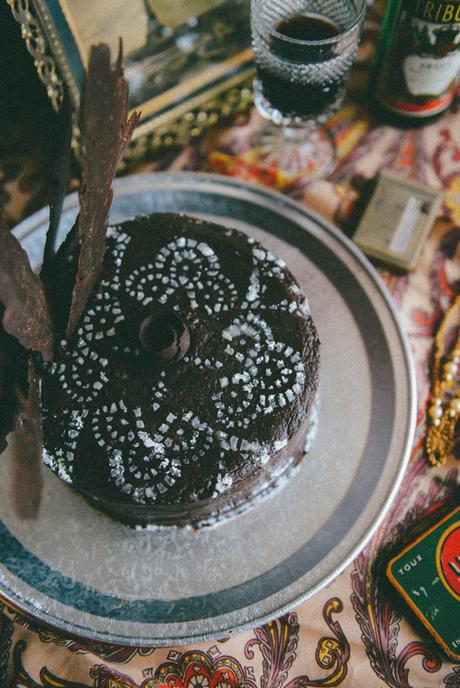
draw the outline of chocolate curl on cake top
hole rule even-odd
[[[42,282],[32,269],[27,255],[16,238],[11,234],[5,226],[0,226],[0,303],[4,304],[3,323],[5,331],[14,336],[24,348],[41,353],[46,362],[53,358],[53,346],[54,342],[52,322]]]
[[[105,241],[109,211],[112,199],[112,183],[119,162],[136,126],[140,113],[134,112],[128,120],[128,87],[123,75],[121,40],[118,57],[113,69],[110,60],[110,52],[107,45],[101,44],[92,47],[82,100],[81,113],[81,126],[85,144],[85,159],[82,174],[82,180],[79,197],[80,203],[80,214],[77,222],[80,245],[75,282],[72,293],[69,318],[67,325],[67,336],[71,335],[85,308],[88,299],[101,273],[105,251]]]

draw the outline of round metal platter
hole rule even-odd
[[[0,463],[0,591],[3,597],[31,616],[71,634],[107,642],[137,645],[174,645],[221,637],[266,621],[290,609],[330,582],[359,552],[382,519],[400,483],[413,440],[416,407],[414,375],[409,349],[390,299],[377,274],[352,243],[319,216],[276,193],[220,177],[191,173],[135,176],[116,181],[111,222],[157,211],[177,211],[208,218],[246,231],[283,258],[307,294],[322,343],[319,423],[314,446],[294,477],[269,498],[231,520],[200,530],[166,528],[141,532],[128,529],[96,511],[46,468],[45,485],[39,518],[22,522],[12,507],[10,492],[11,460],[7,450]],[[19,225],[15,231],[36,265],[40,261],[48,214],[44,209]],[[75,194],[66,199],[61,227],[62,238],[76,216],[78,201]]]

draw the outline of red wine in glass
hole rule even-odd
[[[309,80],[309,75],[321,68],[321,63],[331,58],[331,49],[326,41],[341,34],[341,28],[331,19],[323,15],[311,14],[296,15],[283,19],[275,25],[270,40],[269,49],[273,56],[291,65],[289,76],[279,74],[275,66],[268,63],[257,64],[257,72],[265,97],[270,104],[286,116],[297,116],[302,118],[315,117],[332,106],[339,96],[344,83],[345,73],[335,80],[318,81],[316,77]],[[322,49],[318,51],[318,41],[322,41]]]
[[[279,171],[285,178],[295,180],[308,180],[328,174],[334,164],[336,153],[335,143],[328,128],[324,126],[337,111],[344,97],[346,80],[355,56],[367,4],[366,0],[251,0],[251,34],[257,75],[254,81],[254,100],[257,111],[271,123],[254,136],[254,147],[260,167]]]

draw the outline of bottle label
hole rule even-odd
[[[413,16],[428,22],[436,24],[446,24],[460,22],[460,4],[457,2],[450,2],[443,0],[413,0],[413,6],[411,12]]]
[[[437,58],[427,55],[422,56],[412,55],[408,56],[404,61],[403,66],[403,70],[408,92],[415,96],[424,96],[426,95],[437,96],[448,90],[460,69],[460,51],[447,56],[443,58]]]

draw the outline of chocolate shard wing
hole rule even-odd
[[[55,341],[59,342],[66,337],[66,333],[70,310],[73,289],[76,279],[79,243],[78,226],[78,216],[74,224],[59,247],[55,255],[50,258],[47,264],[45,279],[46,278],[47,297],[50,308],[54,329]]]
[[[52,360],[54,340],[52,324],[48,306],[42,282],[32,269],[27,255],[18,241],[4,226],[0,226],[0,303],[4,304],[3,325],[6,331],[13,336],[27,349],[40,352],[46,361]]]
[[[109,46],[102,44],[92,47],[82,100],[81,119],[81,126],[85,143],[85,156],[80,193],[80,213],[78,227],[80,246],[76,279],[72,294],[69,319],[67,326],[67,337],[72,333],[86,305],[88,299],[101,273],[105,250],[105,240],[109,211],[112,199],[112,183],[118,164],[129,141],[139,117],[139,113],[133,113],[128,120],[128,88],[123,75],[121,41],[119,55],[114,67],[111,66]]]
[[[49,225],[46,236],[42,266],[40,276],[46,287],[54,275],[50,266],[55,253],[55,245],[66,191],[68,186],[71,155],[72,123],[72,112],[70,98],[67,87],[64,87],[64,94],[63,101],[52,131],[54,153],[51,160],[49,175],[53,193],[50,203]]]
[[[13,430],[18,410],[18,390],[25,390],[27,381],[27,353],[20,345],[15,338],[7,334],[0,322],[0,455],[7,446],[6,437]],[[2,306],[0,309],[0,320],[2,313]]]
[[[12,495],[16,512],[22,519],[32,519],[36,517],[40,506],[43,483],[41,460],[43,444],[39,386],[39,378],[31,357],[29,357],[28,368],[28,393],[18,392],[18,412],[15,430],[12,437],[13,461],[13,476]]]

